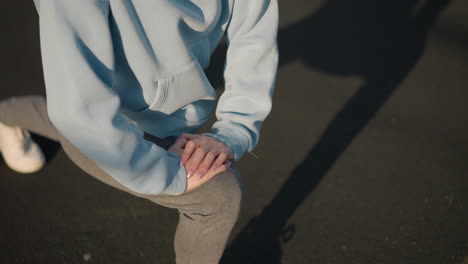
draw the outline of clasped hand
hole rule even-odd
[[[186,165],[185,166],[187,172],[188,182],[187,191],[200,185],[207,181],[215,175],[228,169],[232,163],[234,155],[230,147],[217,139],[207,136],[196,134],[183,133],[168,150],[175,153],[180,156],[181,160],[180,166]]]

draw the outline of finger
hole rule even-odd
[[[203,160],[200,164],[196,174],[199,179],[203,178],[215,159],[217,155],[213,150],[211,150],[207,152]]]
[[[187,162],[186,169],[187,167],[187,177],[189,178],[193,176],[195,171],[198,169],[200,163],[203,159],[206,154],[206,151],[202,148],[197,148],[193,154]]]
[[[234,154],[231,148],[228,147],[223,149],[225,150],[221,152],[225,153],[227,155],[227,159],[232,160],[234,159]]]
[[[173,143],[172,147],[179,148],[179,149],[183,149],[185,145],[188,141],[187,139],[183,138],[179,138]]]
[[[228,159],[233,160],[235,158],[234,153],[230,150],[228,155]]]
[[[196,148],[197,147],[195,142],[191,141],[188,141],[185,146],[184,152],[183,153],[181,157],[180,166],[183,166],[191,156],[193,152]]]
[[[225,143],[213,138],[209,137],[205,137],[206,140],[212,142],[213,142],[217,145],[215,146],[222,146],[221,148],[222,152],[226,153],[229,159],[234,159],[234,154],[231,148],[225,144]]]
[[[220,170],[221,168],[221,171],[225,171],[229,169],[230,163],[229,165],[227,161],[226,163],[223,164],[216,169],[216,170]]]
[[[215,170],[225,162],[227,158],[227,155],[223,152],[219,153],[219,154],[217,158],[213,163],[210,169],[210,171],[214,171]]]
[[[186,148],[185,147],[185,144],[192,139],[193,135],[184,133],[182,134],[178,137],[174,143],[175,146],[177,142],[178,143],[181,144],[176,146],[183,148],[182,149]],[[182,142],[184,143],[181,143]]]
[[[180,158],[183,152],[183,149],[187,141],[183,140],[179,140],[178,142],[174,142],[174,144],[168,148],[167,147],[167,151],[170,151],[177,154]],[[181,166],[181,160],[179,163],[179,166]]]
[[[178,137],[181,138],[188,140],[191,140],[197,137],[199,135],[193,134],[183,133]]]

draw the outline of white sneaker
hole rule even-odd
[[[0,123],[0,152],[6,164],[12,169],[21,173],[33,173],[41,169],[44,165],[46,160],[43,153],[38,144],[33,141],[29,132],[28,131],[17,126],[9,126],[1,122]]]

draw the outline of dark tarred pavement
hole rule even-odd
[[[248,154],[236,165],[245,179],[246,202],[222,263],[347,264],[387,264],[404,263],[441,264],[468,264],[468,2],[463,0],[450,1],[440,0],[415,1],[411,0],[358,1],[338,0],[281,0],[279,44],[281,56],[272,112],[264,124],[260,141],[252,156]],[[20,175],[10,170],[0,160],[0,263],[173,263],[172,239],[178,213],[104,185],[78,169],[53,142],[38,138],[49,154],[50,160],[44,169],[32,175]],[[3,2],[1,21],[3,36],[0,43],[2,52],[0,97],[44,93],[36,11],[31,0]],[[220,71],[225,48],[221,45],[208,72],[214,84],[221,93]],[[213,118],[200,132],[208,130]]]

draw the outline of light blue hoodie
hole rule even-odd
[[[143,131],[160,138],[194,132],[207,121],[214,110],[217,118],[210,133],[202,134],[218,139],[230,147],[235,155],[234,161],[238,161],[245,152],[253,150],[258,142],[262,123],[270,112],[278,61],[277,37],[278,21],[278,6],[275,0],[35,0],[39,15],[41,47],[49,117],[53,123],[65,137],[101,168],[123,185],[136,192],[146,194],[182,194],[186,188],[186,172],[184,166],[179,166],[180,157],[143,138]],[[210,56],[225,33],[228,46],[227,57],[224,71],[225,89],[216,105],[216,93],[202,70],[209,66]]]

